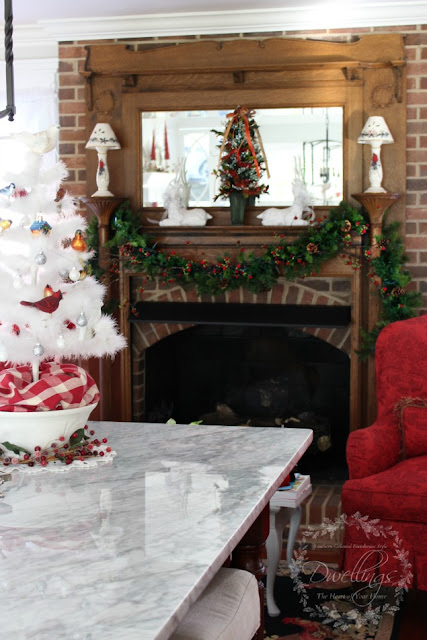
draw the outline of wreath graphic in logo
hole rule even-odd
[[[294,560],[290,567],[290,574],[294,585],[293,589],[298,593],[305,612],[312,618],[321,619],[323,623],[344,631],[350,627],[358,629],[364,625],[378,625],[384,613],[395,615],[403,598],[411,583],[412,577],[412,566],[408,558],[409,553],[403,546],[398,534],[391,525],[382,525],[378,519],[372,519],[357,512],[351,516],[343,514],[333,520],[325,518],[319,528],[305,530],[299,548],[294,553]],[[345,597],[353,606],[341,611],[335,603],[344,596],[337,596],[331,589],[329,600],[318,605],[309,602],[308,590],[316,586],[316,583],[308,583],[302,579],[314,565],[325,569],[326,577],[329,569],[326,564],[319,562],[314,563],[308,559],[308,540],[313,541],[325,537],[332,541],[344,528],[353,526],[364,533],[368,541],[375,542],[377,546],[365,545],[369,549],[365,554],[365,567],[360,560],[355,571],[341,574],[332,570],[330,574],[334,577],[340,575],[347,578],[347,586],[352,586],[351,595]],[[378,595],[383,582],[391,579],[397,585],[394,589],[394,597],[380,604],[376,604],[385,596]],[[392,558],[400,564],[401,572],[393,571],[381,575],[381,568],[389,557],[390,548],[394,550]],[[370,562],[376,553],[376,563],[373,567]],[[387,539],[387,545],[380,544]],[[394,587],[389,587],[390,592]]]

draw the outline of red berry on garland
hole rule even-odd
[[[103,443],[107,443],[108,442],[107,438],[103,438],[102,441]]]
[[[107,452],[111,452],[111,447],[107,447],[106,450]]]
[[[39,446],[35,446],[35,451],[41,451],[41,447]]]
[[[102,451],[100,451],[99,454],[100,457],[103,457],[104,456],[104,452]]]
[[[93,431],[92,429],[89,433],[91,434],[89,435],[94,435],[95,433],[94,429]]]

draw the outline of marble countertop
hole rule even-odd
[[[92,422],[97,438],[106,437],[117,454],[113,460],[91,469],[70,469],[67,473],[28,475],[14,471],[9,482],[2,484],[4,498],[0,500],[0,593],[1,628],[5,638],[10,634],[20,640],[166,640],[267,503],[283,479],[310,444],[313,432],[303,429],[167,425],[157,424]]]

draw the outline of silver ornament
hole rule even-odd
[[[74,282],[77,282],[80,278],[80,271],[75,266],[70,270],[69,274],[69,278]]]
[[[21,219],[21,220],[19,224],[20,227],[26,227],[30,226],[31,222],[30,217],[27,215]]]
[[[60,277],[64,279],[68,278],[69,274],[68,270],[66,267],[62,267],[59,271],[59,273]]]
[[[80,327],[86,327],[88,323],[87,317],[86,316],[84,312],[81,312],[77,320],[77,325]]]
[[[13,282],[13,287],[16,289],[21,289],[23,286],[23,278],[21,274],[17,274]]]
[[[34,347],[33,350],[33,354],[37,357],[41,357],[44,353],[44,347],[38,342],[37,342]]]
[[[47,258],[44,252],[40,250],[37,254],[35,258],[35,261],[37,265],[43,265],[47,262]]]
[[[8,358],[8,353],[6,348],[4,344],[2,343],[0,343],[0,362],[6,362]]]

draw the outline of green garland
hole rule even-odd
[[[145,272],[147,279],[158,278],[163,286],[179,283],[182,287],[195,288],[198,294],[218,295],[242,287],[254,293],[270,290],[281,276],[289,280],[317,275],[324,262],[338,256],[354,269],[360,269],[365,262],[368,275],[378,287],[378,294],[382,302],[382,313],[379,321],[371,332],[362,331],[362,345],[359,356],[363,359],[373,352],[378,333],[387,323],[415,316],[415,308],[421,305],[421,294],[406,289],[411,279],[409,272],[402,268],[406,261],[403,242],[398,233],[398,222],[384,227],[382,235],[375,237],[380,249],[379,257],[371,258],[372,248],[366,249],[361,261],[359,250],[354,249],[352,238],[354,234],[365,236],[369,226],[361,212],[344,202],[322,219],[318,220],[289,244],[284,234],[274,235],[274,244],[263,245],[264,253],[257,255],[240,247],[238,260],[232,260],[228,254],[211,264],[206,259],[192,260],[179,255],[174,250],[168,253],[158,249],[149,236],[141,233],[141,220],[131,209],[126,201],[116,211],[111,224],[113,236],[108,245],[111,251],[110,273],[115,274],[119,273],[119,262],[127,270]],[[94,218],[88,228],[88,244],[96,250],[96,236],[97,222]],[[135,308],[130,311],[137,315]]]

